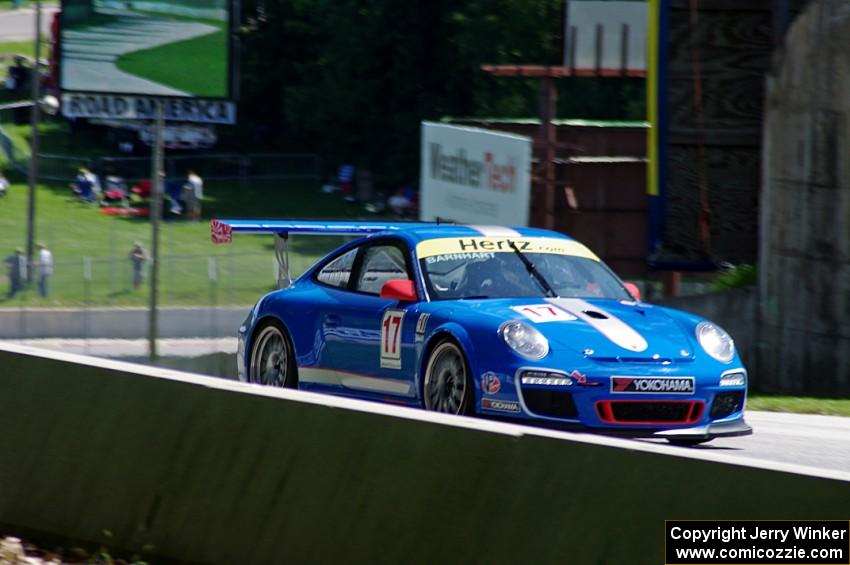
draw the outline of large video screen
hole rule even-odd
[[[229,98],[231,79],[231,0],[63,0],[60,33],[60,87],[63,91],[179,97]]]

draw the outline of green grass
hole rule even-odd
[[[0,11],[12,10],[15,3],[11,0],[0,0]],[[19,4],[19,8],[27,8],[31,7],[31,2],[26,0],[22,0]]]
[[[335,195],[321,194],[317,183],[254,181],[249,184],[209,182],[205,186],[204,221],[195,224],[179,220],[164,222],[161,231],[161,303],[169,305],[250,304],[275,285],[272,240],[270,236],[237,236],[231,245],[210,244],[208,217],[353,217],[356,212]],[[5,266],[0,273],[0,307],[75,306],[86,304],[102,306],[145,305],[149,296],[147,283],[135,291],[131,285],[131,267],[128,255],[134,241],[141,240],[150,253],[150,224],[146,219],[108,216],[100,213],[95,205],[82,203],[73,199],[66,185],[40,185],[37,192],[36,240],[45,242],[52,251],[56,265],[52,296],[44,300],[31,288],[10,300],[6,299],[7,284]],[[6,198],[0,198],[0,256],[4,257],[26,243],[26,186],[16,182]],[[299,273],[341,242],[340,238],[294,238],[291,242],[293,273]],[[91,282],[87,285],[83,276],[83,257],[91,257]],[[215,258],[218,282],[212,284],[209,277],[209,257]]]
[[[0,42],[0,76],[4,81],[7,74],[7,70],[14,62],[14,55],[23,55],[33,59],[35,55],[35,43],[33,39],[30,41]]]
[[[777,412],[787,412],[809,414],[816,414],[842,416],[850,417],[850,399],[836,399],[784,396],[756,396],[747,397],[747,409]]]
[[[29,41],[0,42],[0,55],[25,55],[29,57],[34,57],[35,45],[34,39]]]
[[[40,153],[49,154],[57,154],[75,157],[85,160],[101,156],[115,154],[115,146],[105,142],[104,130],[102,128],[78,129],[72,132],[68,121],[63,118],[42,116],[39,132]],[[9,122],[0,124],[12,139],[16,146],[28,153],[30,149],[31,129],[29,123],[23,124],[13,124]]]
[[[196,38],[171,43],[149,49],[132,52],[120,57],[116,64],[120,70],[138,76],[199,96],[212,97],[223,97],[227,95],[228,88],[228,39],[225,31],[217,31]]]

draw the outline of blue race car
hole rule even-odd
[[[636,286],[623,282],[583,244],[560,234],[538,229],[415,223],[364,223],[258,220],[212,220],[213,242],[229,242],[234,232],[274,234],[284,288],[265,295],[254,306],[238,333],[238,372],[243,381],[407,405],[441,412],[539,422],[560,427],[580,426],[594,431],[665,438],[674,443],[692,445],[719,437],[751,434],[744,420],[747,374],[729,335],[717,325],[690,314],[641,302]],[[335,250],[292,282],[288,280],[287,242],[291,233],[360,236]]]

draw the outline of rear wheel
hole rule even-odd
[[[471,410],[472,399],[474,395],[469,375],[468,365],[459,346],[452,341],[446,340],[441,342],[432,350],[427,363],[423,388],[424,401],[426,409],[437,412],[456,414],[469,414]]]
[[[297,376],[293,348],[287,332],[278,321],[270,321],[260,327],[254,337],[248,374],[248,382],[265,385],[290,388],[297,388]]]

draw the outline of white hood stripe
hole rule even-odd
[[[488,237],[523,237],[518,231],[510,228],[499,226],[477,225],[468,225],[467,227],[477,231],[482,235]]]
[[[593,327],[611,341],[622,348],[635,352],[642,352],[648,348],[648,343],[640,334],[627,324],[603,309],[581,299],[571,298],[551,298],[547,301],[567,311]],[[605,315],[604,319],[589,316],[585,311],[594,311]]]

